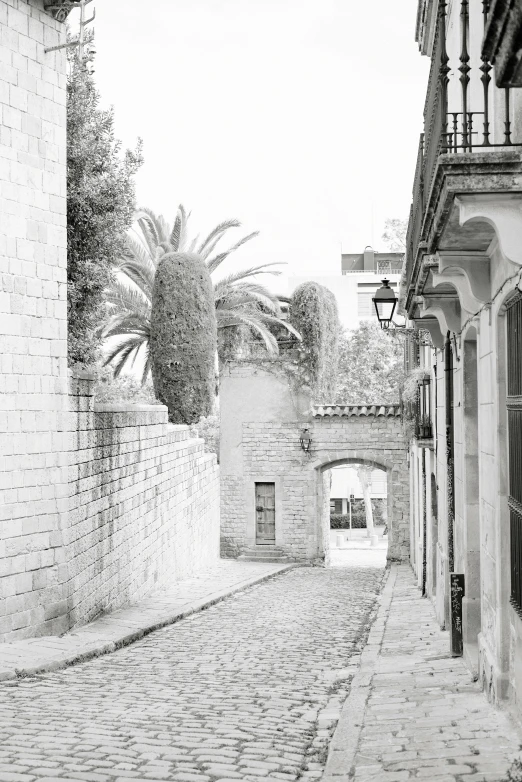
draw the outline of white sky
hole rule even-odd
[[[143,138],[145,163],[137,179],[138,202],[172,219],[179,201],[193,211],[193,230],[208,230],[223,218],[236,217],[242,221],[245,231],[260,230],[261,236],[241,249],[228,264],[227,271],[257,263],[285,261],[284,276],[340,272],[340,252],[361,252],[367,243],[384,250],[381,235],[385,218],[408,216],[429,61],[421,57],[413,38],[417,0],[172,0],[99,0],[87,8],[96,7],[96,79],[104,105],[115,105],[117,136],[129,147],[139,135]],[[271,287],[284,291],[283,279]],[[75,15],[69,18],[75,33]]]

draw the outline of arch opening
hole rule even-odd
[[[335,567],[385,567],[388,548],[389,526],[392,508],[391,468],[372,458],[347,457],[323,464],[318,468],[320,505],[318,516],[321,520],[325,565]]]

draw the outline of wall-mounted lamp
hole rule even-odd
[[[376,292],[373,301],[377,316],[382,329],[388,329],[393,322],[393,316],[397,303],[397,299],[394,291],[390,288],[388,279],[383,279],[381,287]]]
[[[309,427],[304,427],[300,434],[300,443],[301,447],[306,453],[310,453],[312,442],[312,436],[311,438]]]

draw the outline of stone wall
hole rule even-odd
[[[62,514],[60,536],[54,548],[41,550],[44,543],[38,534],[25,536],[23,542],[26,552],[22,557],[0,557],[2,597],[0,604],[4,622],[0,642],[42,634],[58,634],[145,595],[155,587],[188,577],[216,563],[219,555],[219,471],[215,455],[204,452],[204,441],[191,437],[189,427],[168,425],[166,407],[122,404],[96,405],[93,400],[91,379],[84,377],[71,379],[71,411],[62,424],[68,447],[67,513]],[[15,602],[9,598],[9,588],[27,583],[27,589],[19,593]],[[46,561],[48,556],[49,567],[30,567],[34,563]]]
[[[27,626],[44,622],[43,603],[52,612],[59,609],[63,596],[61,588],[49,593],[44,585],[63,562],[61,529],[67,505],[68,481],[66,418],[68,405],[66,327],[66,179],[65,160],[66,102],[65,52],[44,53],[44,48],[64,42],[66,29],[43,10],[42,0],[0,0],[0,281],[0,320],[1,326],[0,383],[0,637]]]
[[[356,415],[339,415],[340,409],[312,408],[304,391],[297,394],[290,389],[279,361],[244,362],[227,367],[221,378],[221,440],[220,465],[222,480],[222,553],[226,556],[236,556],[255,548],[255,482],[271,482],[275,484],[276,519],[275,546],[290,558],[300,560],[326,557],[324,527],[323,472],[334,463],[365,463],[384,468],[388,477],[389,557],[400,561],[409,557],[409,483],[406,446],[399,417],[369,410]],[[300,446],[300,433],[304,425],[309,426],[312,439],[311,454],[306,454]]]
[[[76,410],[71,475],[71,503],[66,541],[66,560],[69,568],[68,593],[70,625],[74,626],[88,621],[98,614],[139,598],[163,582],[186,578],[215,563],[219,554],[219,473],[215,456],[204,452],[204,440],[192,438],[188,426],[175,426],[167,423],[166,407],[122,404],[94,405],[92,399],[92,381],[77,378],[73,383],[72,401]]]

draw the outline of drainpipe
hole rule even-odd
[[[451,574],[454,570],[454,529],[455,507],[454,484],[454,453],[453,430],[453,361],[450,334],[448,330],[445,342],[445,399],[446,447],[447,469],[447,509],[448,531],[448,568]]]
[[[426,596],[427,566],[427,553],[426,549],[427,545],[427,510],[426,493],[427,489],[426,474],[426,451],[424,447],[422,447],[422,476],[423,498],[423,550],[422,573],[422,595]]]

